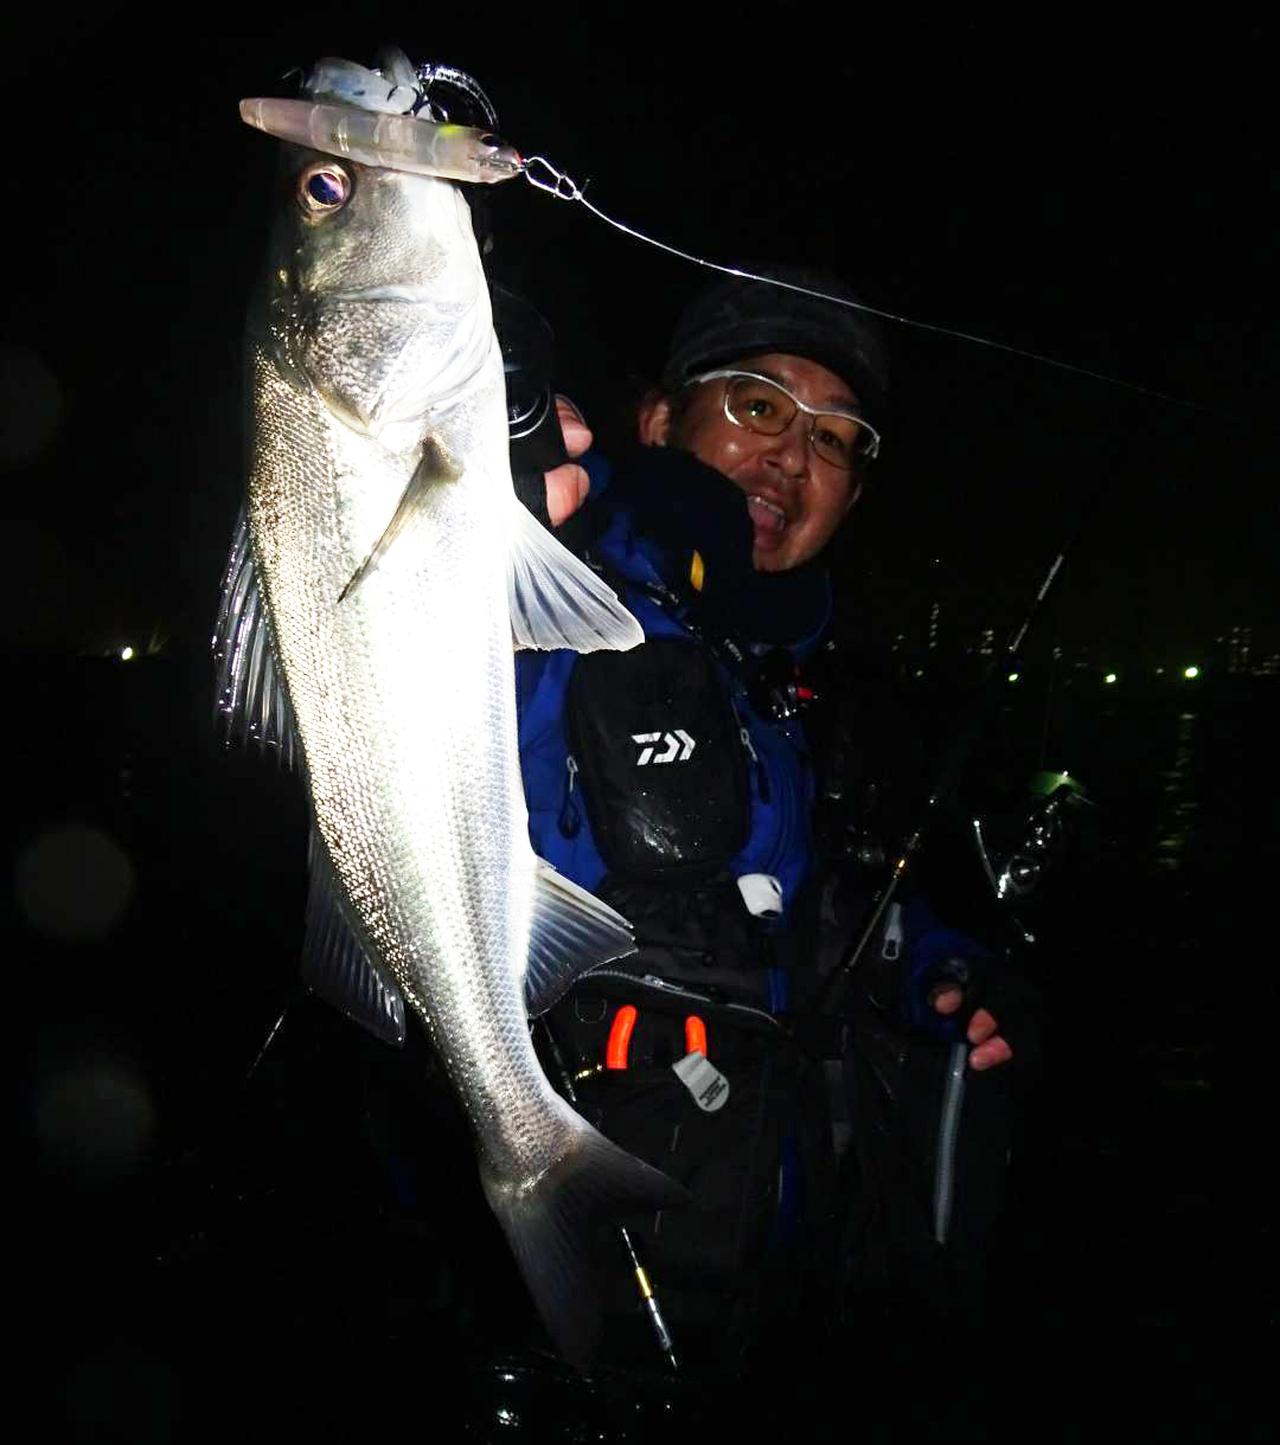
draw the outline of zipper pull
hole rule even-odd
[[[757,787],[761,801],[768,803],[771,798],[771,790],[767,773],[761,760],[753,745],[747,728],[740,724],[739,733],[741,741],[754,766],[757,780]]]
[[[569,753],[566,757],[566,783],[563,801],[558,820],[559,832],[568,839],[575,839],[581,830],[581,816],[573,798],[579,767],[573,755]]]
[[[889,907],[883,934],[882,957],[887,960],[896,960],[901,956],[904,934],[902,919],[902,905],[894,901]]]

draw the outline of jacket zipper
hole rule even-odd
[[[900,959],[904,939],[903,910],[901,903],[893,902],[889,907],[882,937],[882,957],[889,961]]]
[[[576,838],[581,829],[581,816],[573,797],[576,786],[576,777],[579,771],[579,766],[571,753],[566,755],[566,780],[562,805],[558,819],[558,827],[562,836],[569,839]]]
[[[783,1026],[776,1017],[767,1011],[750,1005],[716,999],[704,993],[682,987],[652,974],[639,975],[605,967],[599,967],[589,971],[584,980],[608,978],[652,989],[673,997],[677,997],[734,1013],[748,1015],[767,1023],[773,1029],[781,1031]]]
[[[735,708],[734,712],[739,722],[739,736],[755,770],[758,795],[765,804],[771,802],[771,788],[766,770],[752,743],[748,729],[742,723]]]

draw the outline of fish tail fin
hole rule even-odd
[[[484,1177],[485,1192],[509,1242],[540,1315],[564,1359],[581,1370],[589,1368],[599,1343],[601,1307],[591,1244],[596,1224],[631,1213],[688,1204],[688,1192],[660,1172],[621,1149],[576,1115],[566,1149],[531,1183]]]

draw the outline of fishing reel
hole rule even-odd
[[[512,473],[523,500],[546,521],[542,475],[568,460],[550,383],[554,369],[554,336],[548,323],[529,302],[513,291],[490,280],[493,321],[503,360]],[[434,121],[493,131],[499,126],[496,108],[474,77],[456,67],[429,62],[416,67],[416,113],[426,114]],[[471,210],[473,226],[482,255],[489,256],[494,244],[491,198],[484,186],[463,185],[459,187]]]
[[[549,324],[529,302],[506,287],[490,281],[494,325],[503,359],[513,477],[539,477],[568,460],[558,420],[551,383],[554,367],[554,337]],[[474,78],[454,67],[430,63],[417,67],[419,105],[435,121],[494,131],[498,123],[496,109]],[[466,185],[460,188],[469,203],[481,253],[487,256],[493,249],[493,225],[486,188]]]
[[[984,817],[974,816],[971,821],[973,843],[993,901],[1024,943],[1031,944],[1036,940],[1032,925],[1077,855],[1085,816],[1096,806],[1088,799],[1081,784],[1067,773],[1040,772],[1031,781],[1029,798],[1018,812]]]
[[[540,487],[543,474],[568,460],[551,384],[554,367],[554,336],[548,323],[529,302],[496,282],[491,284],[494,324],[503,360],[512,473],[515,478],[536,476]]]

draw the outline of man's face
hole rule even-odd
[[[729,479],[742,493],[754,528],[753,565],[757,571],[785,571],[815,557],[827,544],[862,490],[857,472],[839,468],[819,457],[808,443],[811,418],[799,410],[786,430],[775,436],[759,434],[734,423],[724,411],[726,380],[718,379],[691,387],[675,417],[667,398],[654,398],[640,408],[640,441],[650,445],[670,445],[690,453]],[[771,352],[746,358],[731,365],[773,377],[811,407],[857,407],[857,397],[845,382],[819,363],[788,354]]]

